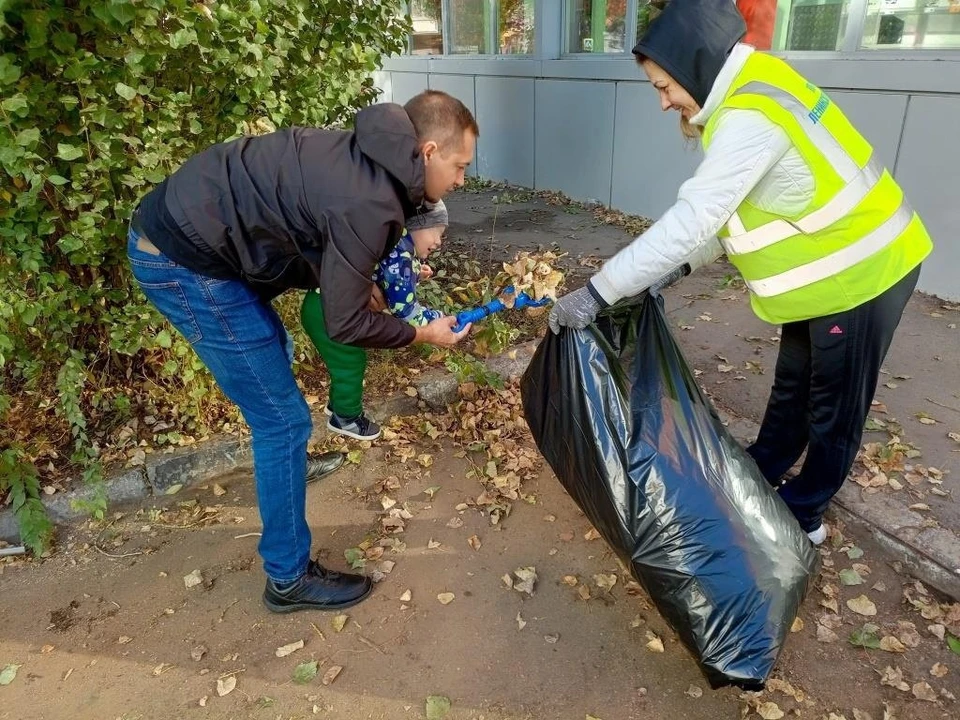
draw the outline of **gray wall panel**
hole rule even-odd
[[[703,156],[698,147],[685,141],[680,133],[678,113],[672,111],[665,113],[661,110],[656,92],[648,83],[619,83],[617,89],[616,123],[613,170],[612,206],[624,211],[656,219],[675,202],[679,186],[692,175]]]
[[[536,88],[536,188],[559,190],[577,200],[593,200],[608,204],[610,200],[616,85],[610,82],[590,82],[555,80],[538,80]]]
[[[922,218],[935,243],[934,251],[924,264],[919,285],[921,290],[954,300],[960,299],[960,184],[960,145],[956,136],[956,121],[950,119],[960,117],[960,97],[915,96],[910,99],[897,168],[896,176],[910,202]]]
[[[504,180],[528,187],[534,187],[534,80],[529,78],[491,77],[477,76],[476,81],[477,119],[481,134],[478,144],[478,172],[482,177],[494,180]]]

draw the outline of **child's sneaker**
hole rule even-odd
[[[381,435],[381,429],[378,424],[371,420],[363,413],[357,417],[353,418],[342,418],[335,413],[331,413],[327,426],[329,430],[355,439],[372,441],[378,439]]]

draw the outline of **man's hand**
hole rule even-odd
[[[422,281],[428,280],[430,278],[434,275],[434,272],[430,266],[426,264],[421,264],[419,278]]]
[[[386,308],[386,301],[382,291],[376,284],[372,285],[370,301],[368,303],[368,309],[376,313],[383,312]]]
[[[456,316],[445,316],[432,321],[428,325],[417,327],[414,343],[425,343],[440,347],[451,348],[467,335],[472,325],[468,325],[458,333],[454,333],[452,329],[457,323]]]
[[[594,321],[601,308],[600,303],[596,300],[588,287],[585,286],[559,298],[553,306],[548,319],[550,328],[555,334],[559,334],[560,327],[568,327],[581,330]]]

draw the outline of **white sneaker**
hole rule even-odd
[[[810,540],[815,546],[821,545],[826,539],[828,534],[826,525],[821,523],[821,525],[813,531],[807,533]]]

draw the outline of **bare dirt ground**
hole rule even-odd
[[[935,623],[904,604],[904,591],[913,587],[865,537],[834,538],[819,586],[832,585],[836,611],[822,590],[814,590],[803,607],[801,629],[791,635],[776,675],[789,683],[750,701],[733,688],[710,691],[692,659],[642,594],[628,594],[628,579],[602,541],[584,539],[591,527],[547,468],[528,481],[509,515],[496,524],[478,507],[456,508],[477,498],[483,487],[469,474],[473,465],[446,443],[423,442],[433,466],[404,473],[404,483],[386,494],[410,511],[399,552],[388,550],[382,558],[396,563],[368,601],[352,609],[339,633],[334,615],[312,612],[273,616],[260,603],[263,580],[255,545],[258,522],[249,472],[218,479],[224,495],[213,484],[166,498],[167,513],[129,511],[110,525],[77,529],[62,551],[47,561],[4,566],[0,612],[0,666],[20,664],[13,682],[0,689],[0,719],[117,718],[423,718],[429,695],[449,698],[451,720],[704,718],[737,718],[751,704],[775,718],[770,701],[790,717],[900,718],[921,720],[956,717],[960,662],[927,628]],[[343,551],[379,534],[384,478],[398,473],[395,459],[385,463],[383,448],[372,448],[361,461],[309,488],[309,521],[326,563],[345,570]],[[904,653],[853,647],[846,638],[868,621],[880,626],[875,635],[903,638]],[[507,587],[501,576],[531,565],[539,576],[532,596]],[[843,587],[835,573],[854,564],[840,548],[854,549],[864,585]],[[866,593],[877,607],[877,616],[863,617],[848,609],[846,601]],[[292,681],[298,664],[317,660],[317,676],[303,685]],[[905,690],[880,683],[886,667],[902,669]],[[594,575],[617,574],[612,591],[599,589]],[[281,659],[275,650],[301,640],[304,647]],[[187,589],[183,578],[197,569],[203,582]],[[235,678],[236,688],[221,698],[216,686]],[[653,634],[663,640],[663,654],[647,649]],[[322,678],[334,665],[343,669],[328,686]],[[442,592],[455,595],[446,606],[437,600]],[[577,594],[581,584],[589,587],[589,601]],[[564,576],[576,576],[577,587],[564,582]]]

